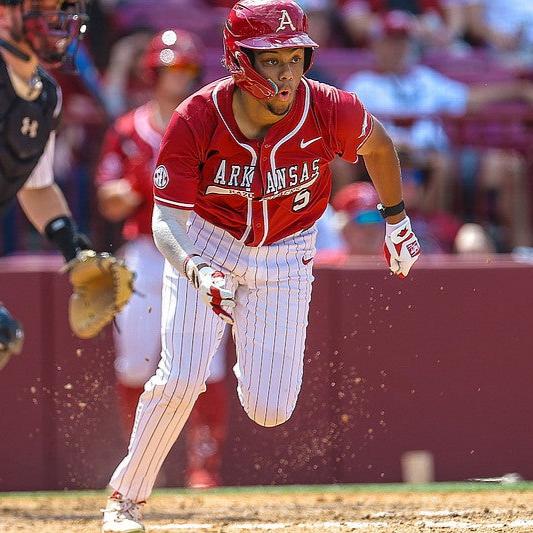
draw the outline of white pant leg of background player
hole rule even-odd
[[[196,289],[166,261],[164,275],[162,309],[162,349],[161,360],[155,375],[149,380],[140,399],[127,457],[118,465],[109,484],[125,497],[137,501],[146,500],[151,492],[158,472],[164,459],[183,428],[198,395],[204,390],[208,366],[220,342],[225,324],[201,300]],[[236,240],[225,242],[226,233],[212,226],[201,224],[194,228],[195,234],[191,236],[201,251],[211,258],[214,251],[220,252],[220,257],[231,258],[235,254],[230,249]],[[229,274],[226,283],[235,283]]]
[[[142,387],[154,373],[160,357],[161,345],[160,327],[161,323],[161,296],[164,259],[153,243],[151,236],[143,236],[125,245],[124,258],[126,263],[136,274],[135,288],[138,292],[133,295],[129,303],[117,317],[118,330],[114,332],[117,355],[115,366],[118,380],[124,385],[131,387]]]
[[[234,329],[237,352],[237,363],[234,370],[238,380],[238,392],[240,400],[249,417],[259,424],[266,426],[274,426],[282,423],[290,417],[295,407],[302,380],[306,330],[313,277],[311,263],[305,265],[301,259],[314,257],[316,232],[314,228],[274,244],[250,252],[250,269],[246,277],[247,285],[238,287]]]
[[[228,342],[231,334],[232,328],[226,324],[223,335],[217,350],[210,363],[209,368],[209,373],[207,379],[207,385],[222,381],[226,376],[226,355]]]

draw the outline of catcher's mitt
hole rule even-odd
[[[126,304],[132,296],[135,274],[127,268],[126,264],[107,253],[97,253],[91,250],[82,250],[77,257],[68,263],[64,269],[70,273],[70,281],[73,287],[73,293],[70,299],[69,310],[69,319],[72,330],[78,337],[86,339],[96,336],[115,316]]]

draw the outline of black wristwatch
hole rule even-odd
[[[387,217],[399,214],[405,209],[405,205],[403,200],[397,204],[393,206],[385,206],[380,203],[377,205],[377,209],[383,218],[386,219]]]

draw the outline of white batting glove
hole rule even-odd
[[[386,223],[386,229],[384,249],[385,258],[391,271],[399,277],[402,278],[406,277],[414,263],[418,260],[420,253],[420,246],[418,240],[411,227],[410,221],[409,217],[405,217],[403,220],[395,224]]]
[[[232,290],[225,287],[225,276],[223,272],[215,270],[206,263],[194,264],[188,257],[184,264],[184,271],[186,276],[189,280],[198,290],[205,303],[223,320],[229,324],[233,325],[233,320],[232,313],[235,306],[234,295]]]

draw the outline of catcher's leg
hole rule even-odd
[[[312,281],[312,264],[307,260],[314,256],[315,229],[310,230],[250,253],[250,271],[246,278],[248,285],[242,285],[238,288],[234,330],[237,353],[237,362],[234,369],[238,382],[238,396],[248,416],[262,426],[276,426],[288,420],[294,409],[302,381],[304,348]]]
[[[148,381],[139,401],[128,454],[113,474],[110,485],[125,498],[135,501],[145,501],[150,494],[158,472],[165,457],[181,431],[199,394],[205,389],[205,383],[209,362],[217,347],[223,332],[224,324],[199,298],[198,293],[184,277],[178,274],[170,264],[166,263],[164,273],[162,307],[162,346],[161,359],[155,375]]]
[[[135,285],[137,291],[117,318],[117,329],[115,333],[115,343],[117,355],[115,366],[117,378],[117,389],[124,426],[129,436],[133,427],[136,406],[144,385],[154,373],[160,357],[161,345],[160,325],[161,321],[161,296],[164,259],[155,246],[151,237],[145,236],[126,244],[124,255],[125,262],[137,275]]]

